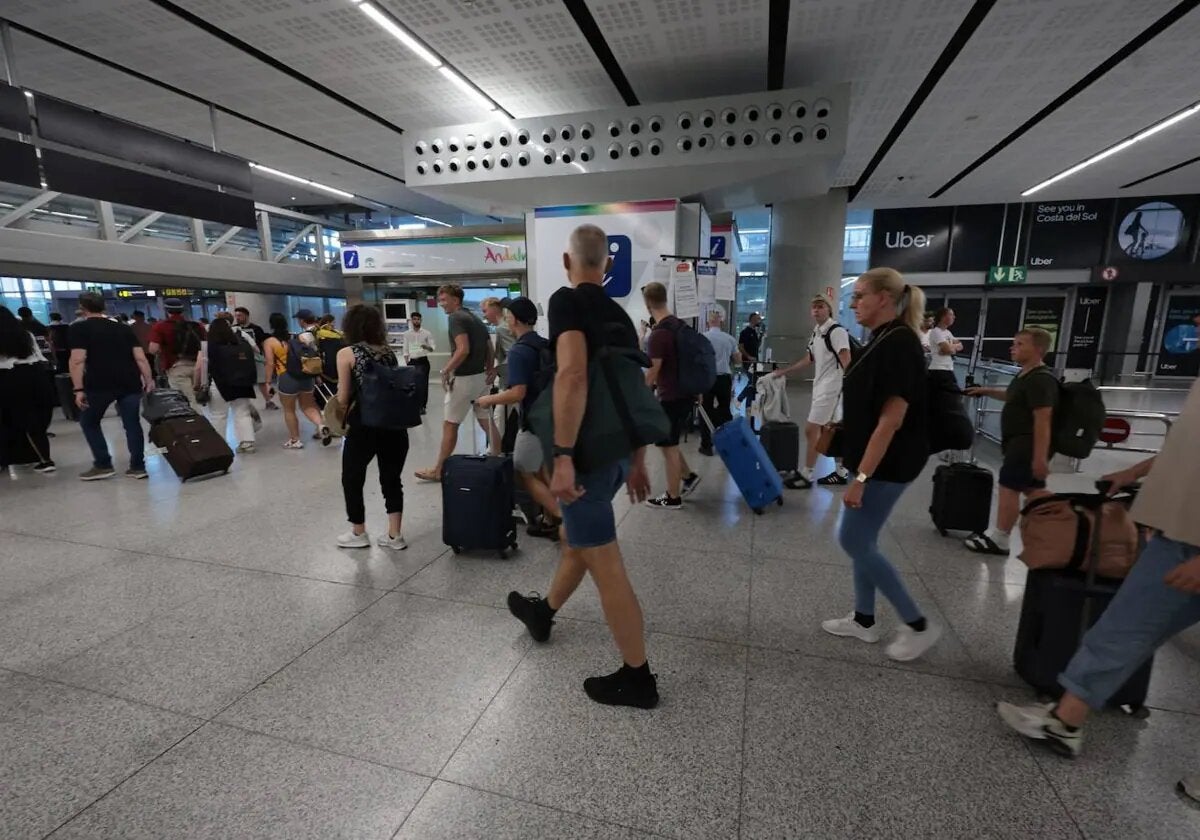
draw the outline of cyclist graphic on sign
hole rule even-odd
[[[1167,202],[1148,202],[1137,207],[1122,219],[1117,236],[1118,244],[1127,257],[1137,260],[1156,260],[1168,255],[1183,243],[1185,231],[1184,213],[1176,206]]]

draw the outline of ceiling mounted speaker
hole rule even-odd
[[[497,143],[502,147],[508,147],[511,142],[511,135],[506,131],[502,131],[497,136]]]
[[[643,125],[641,120],[637,119],[629,120],[628,127],[629,134],[638,135],[642,132]]]
[[[560,157],[561,162],[565,164],[569,164],[573,162],[575,156],[573,150],[569,147],[561,150]]]
[[[422,160],[418,162],[416,166],[416,170],[418,174],[425,175],[428,170],[428,166],[427,162]]]
[[[647,149],[651,156],[659,156],[663,150],[663,145],[661,141],[662,140],[654,139],[647,144]]]
[[[541,137],[543,143],[546,144],[552,143],[556,139],[557,133],[555,127],[547,127],[543,129]]]
[[[610,137],[616,138],[621,135],[623,128],[622,122],[619,120],[614,120],[608,124],[608,133]]]
[[[754,123],[760,119],[761,113],[757,106],[750,106],[743,110],[743,119],[748,122]]]
[[[430,145],[430,149],[432,153],[436,155],[441,153],[444,147],[443,141],[439,138],[432,140]]]
[[[441,174],[444,170],[444,165],[442,160],[439,159],[434,161],[432,168],[435,174]]]
[[[795,126],[788,130],[788,138],[793,145],[799,145],[804,141],[805,137],[803,127]]]
[[[522,151],[517,154],[516,161],[519,167],[526,167],[530,161],[530,157],[528,151]]]
[[[827,118],[831,112],[832,104],[828,99],[820,99],[815,102],[813,107],[816,118],[823,120]]]
[[[773,128],[764,133],[764,138],[767,143],[773,146],[779,145],[782,141],[783,137],[782,132],[778,129]]]
[[[585,122],[580,125],[579,131],[579,135],[582,139],[587,140],[591,139],[594,135],[594,126],[589,122]]]
[[[784,117],[785,113],[784,107],[778,103],[771,103],[766,108],[766,116],[769,121],[779,121]]]
[[[732,108],[724,108],[721,113],[721,120],[724,125],[732,125],[737,122],[738,115],[736,110]]]
[[[737,138],[732,132],[726,132],[721,136],[720,141],[721,145],[725,148],[734,148],[737,144]]]
[[[493,148],[494,142],[493,137],[489,134],[484,134],[481,140],[481,145],[483,149],[488,150]]]
[[[457,173],[461,168],[461,164],[458,158],[453,158],[450,162],[448,167],[450,172]]]
[[[641,156],[643,150],[642,143],[636,141],[629,144],[627,148],[628,153],[633,159]]]
[[[579,152],[579,159],[583,162],[589,162],[594,158],[595,154],[593,147],[589,146],[583,146]]]
[[[515,136],[516,143],[523,146],[529,144],[530,136],[528,130],[524,129],[519,129]]]
[[[466,163],[466,169],[469,171],[475,171],[477,167],[476,159],[472,156],[467,158]]]
[[[706,150],[713,148],[714,144],[714,137],[710,134],[702,134],[697,140],[697,144],[698,148]]]
[[[693,118],[690,112],[684,111],[679,114],[677,118],[677,124],[680,129],[684,131],[687,131],[691,129],[693,124]]]
[[[512,157],[508,153],[504,153],[499,156],[498,162],[501,168],[509,169],[512,165]]]
[[[563,141],[570,141],[574,136],[574,128],[570,125],[563,125],[559,131],[559,135]]]
[[[460,142],[458,138],[451,136],[448,141],[447,148],[449,152],[454,153],[458,152],[460,149]]]
[[[486,155],[482,157],[481,162],[482,167],[486,170],[491,170],[493,165],[493,159],[491,155]]]
[[[829,127],[823,124],[815,126],[813,134],[816,140],[823,143],[829,136]]]
[[[702,128],[710,129],[716,124],[716,114],[711,110],[706,110],[701,112],[698,118],[700,124]]]
[[[610,160],[617,160],[622,156],[623,149],[620,143],[613,143],[608,146],[608,156]]]
[[[803,119],[807,116],[808,110],[807,104],[801,100],[793,101],[789,107],[789,114],[796,119]]]
[[[420,155],[424,155],[428,149],[428,144],[423,140],[416,143],[414,147],[415,154]]]
[[[647,122],[647,126],[649,131],[654,134],[658,134],[663,130],[664,124],[663,118],[660,116],[654,115],[656,116],[651,116]]]

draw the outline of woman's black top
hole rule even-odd
[[[852,474],[856,472],[888,398],[899,397],[909,404],[904,419],[872,477],[878,480],[905,483],[913,481],[921,473],[928,459],[926,405],[927,387],[924,353],[918,334],[898,320],[879,328],[845,373],[843,383],[843,426],[841,438],[844,465]]]
[[[238,338],[238,345],[220,345],[212,342],[208,342],[208,367],[210,380],[216,387],[221,397],[227,402],[237,399],[255,399],[255,389],[253,385],[238,386],[230,384],[229,379],[231,371],[226,368],[230,363],[230,352],[224,348],[235,348],[242,347],[247,348],[253,358],[253,350],[248,341]]]

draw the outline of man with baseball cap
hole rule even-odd
[[[550,346],[548,341],[533,330],[538,318],[537,306],[526,297],[518,297],[501,302],[507,328],[515,339],[508,349],[508,387],[499,393],[482,396],[477,402],[482,407],[517,405],[519,430],[516,435],[513,451],[513,464],[524,487],[543,512],[541,521],[530,522],[527,531],[531,536],[556,537],[561,520],[559,505],[549,489],[549,477],[545,469],[543,452],[540,442],[526,426],[525,417],[548,377],[543,369],[549,365]]]
[[[825,295],[816,295],[811,300],[810,311],[815,324],[806,355],[793,365],[774,372],[770,376],[786,376],[812,365],[815,369],[812,391],[812,401],[805,429],[807,449],[804,468],[785,482],[791,489],[807,489],[812,486],[814,469],[818,454],[816,447],[822,426],[841,418],[842,374],[852,361],[849,332],[833,318],[833,305]],[[844,486],[848,482],[840,463],[827,475],[817,480],[819,484],[829,486]]]
[[[180,391],[186,395],[193,408],[198,411],[193,383],[197,360],[207,336],[203,325],[187,319],[184,314],[184,302],[178,298],[166,298],[163,303],[167,318],[152,325],[149,336],[149,353],[156,358],[159,373],[167,376],[169,387]]]

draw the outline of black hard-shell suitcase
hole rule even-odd
[[[1042,696],[1057,699],[1064,692],[1057,680],[1076,652],[1085,633],[1099,619],[1119,588],[1121,580],[1095,577],[1096,560],[1094,556],[1085,573],[1074,569],[1031,569],[1028,573],[1013,655],[1014,670]],[[1143,716],[1153,665],[1152,655],[1130,677],[1109,701],[1111,707],[1127,707],[1134,715]],[[1092,539],[1091,543],[1095,551],[1101,550],[1101,539]],[[1103,499],[1103,494],[1093,497],[1097,507]]]
[[[993,476],[990,470],[968,463],[957,463],[937,466],[933,478],[933,490],[930,512],[934,525],[944,537],[948,531],[962,531],[972,533],[981,533],[987,530],[990,520],[993,485]]]
[[[504,456],[474,455],[454,455],[447,459],[442,470],[443,514],[443,540],[456,554],[466,550],[495,550],[503,560],[509,551],[518,547],[514,516],[514,474],[511,458]]]
[[[760,440],[776,470],[781,473],[793,473],[798,469],[800,448],[800,433],[798,424],[790,421],[771,421],[764,424],[760,432]]]
[[[67,420],[74,422],[78,421],[81,413],[75,401],[72,379],[69,373],[59,373],[54,376],[55,385],[58,401]]]
[[[151,442],[163,450],[164,458],[182,481],[214,473],[227,473],[234,460],[234,453],[222,436],[216,431],[206,418],[194,414],[188,417],[176,417],[165,419],[152,426],[149,435]]]

